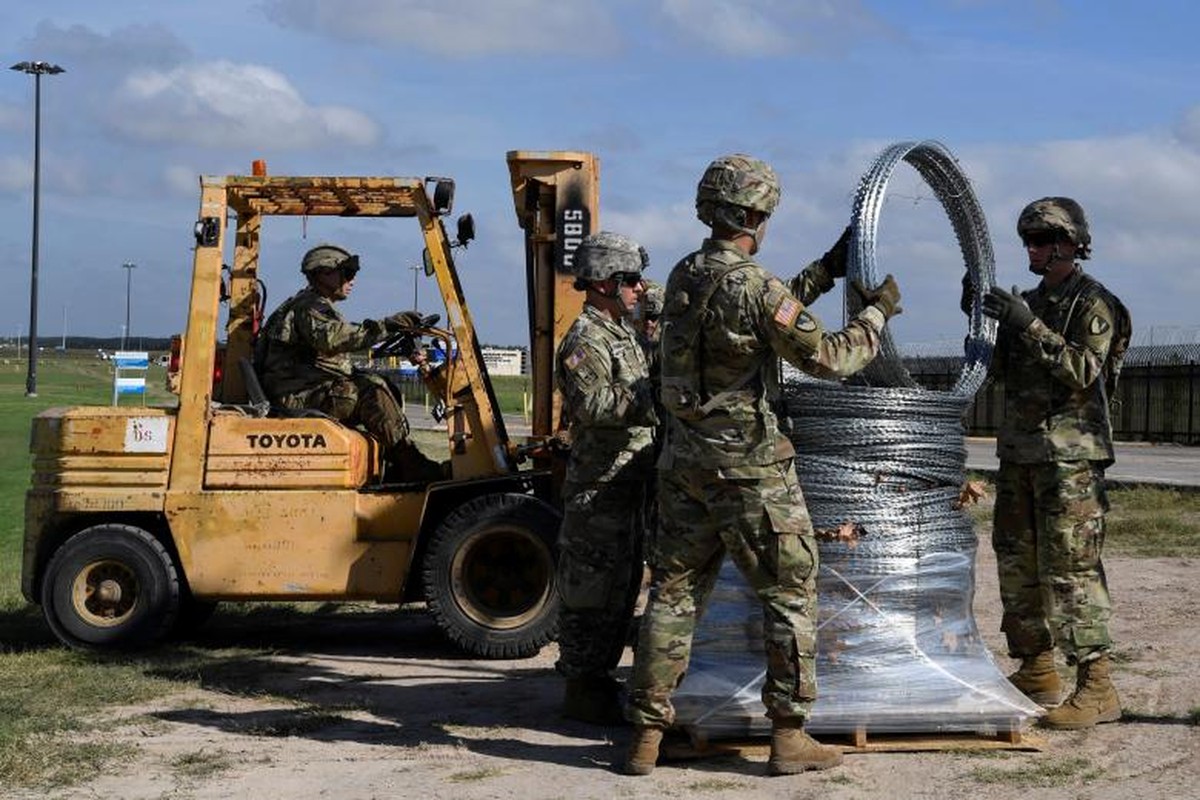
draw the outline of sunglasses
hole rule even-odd
[[[1041,247],[1053,244],[1060,240],[1058,233],[1051,231],[1036,231],[1022,236],[1022,242],[1025,247]]]
[[[642,276],[638,273],[617,273],[611,276],[621,284],[627,287],[635,287],[642,282]]]
[[[353,280],[360,269],[359,259],[358,255],[352,255],[342,261],[332,270],[339,273],[344,281]]]

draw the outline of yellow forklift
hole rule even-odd
[[[268,176],[260,161],[249,176],[202,177],[187,325],[175,358],[178,404],[172,407],[75,406],[49,409],[34,418],[31,437],[32,481],[26,500],[22,587],[26,599],[40,604],[53,633],[73,648],[96,650],[140,648],[199,623],[219,601],[423,601],[447,637],[469,654],[495,659],[535,655],[556,633],[555,540],[560,517],[555,460],[548,446],[559,421],[553,386],[553,351],[580,309],[581,299],[563,270],[582,237],[597,224],[598,163],[590,153],[513,151],[508,159],[518,222],[525,228],[533,406],[531,435],[518,443],[506,431],[454,263],[453,249],[473,235],[469,215],[459,218],[456,240],[448,238],[444,223],[453,208],[454,181],[444,178]],[[258,276],[261,225],[270,216],[331,216],[417,220],[424,238],[426,274],[435,278],[445,306],[446,327],[421,330],[450,355],[430,382],[437,389],[452,477],[428,483],[390,482],[377,442],[366,434],[322,415],[288,416],[262,398],[252,363],[254,339],[263,314],[263,288]],[[381,355],[403,345],[399,339],[383,343]]]

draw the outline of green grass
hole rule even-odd
[[[132,747],[106,743],[102,732],[112,728],[112,719],[100,719],[99,710],[109,707],[134,704],[183,688],[181,684],[152,675],[144,661],[115,659],[96,660],[58,648],[0,654],[0,786],[47,787],[67,786],[87,778],[130,754]]]
[[[1110,492],[1111,510],[1107,517],[1106,546],[1110,551],[1140,557],[1188,557],[1200,555],[1200,493],[1150,487],[1128,488]]]
[[[1076,783],[1088,783],[1103,775],[1103,770],[1093,766],[1088,759],[1080,757],[1059,758],[1025,762],[1019,767],[1014,769],[990,766],[980,766],[970,771],[969,776],[978,783],[989,784],[1001,784],[1016,788],[1043,788],[1058,787]]]

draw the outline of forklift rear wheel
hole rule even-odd
[[[56,552],[50,561],[43,578],[41,596],[44,615],[56,636],[72,648],[88,650],[136,648],[156,643],[172,628],[179,609],[180,584],[176,567],[165,547],[150,533],[134,526],[119,524],[105,524],[87,528],[68,539]]]
[[[523,658],[533,656],[556,636],[558,616],[555,545],[561,516],[549,505],[533,496],[509,493],[486,495],[467,502],[446,517],[431,538],[423,566],[423,578],[429,610],[450,639],[470,654],[488,658]]]

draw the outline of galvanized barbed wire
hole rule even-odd
[[[876,286],[876,240],[880,216],[888,183],[896,166],[903,160],[913,166],[933,191],[949,218],[961,251],[972,289],[972,304],[961,372],[952,390],[956,394],[973,396],[985,379],[996,334],[996,322],[982,314],[982,297],[994,282],[995,274],[994,256],[985,216],[968,180],[947,148],[938,141],[901,141],[885,149],[862,177],[856,194],[852,218],[852,234],[848,265],[848,280],[858,279],[867,286]],[[885,329],[882,338],[880,355],[856,377],[869,385],[917,387],[916,383],[903,365],[890,332]],[[852,315],[862,309],[856,293],[846,292],[847,311]],[[903,289],[903,274],[897,277]]]
[[[870,551],[884,555],[916,550],[924,552],[960,549],[975,540],[970,518],[956,507],[964,479],[966,455],[963,415],[970,398],[957,393],[932,391],[920,388],[853,386],[805,378],[783,386],[784,410],[791,421],[791,438],[797,450],[797,472],[815,528],[828,531],[849,524],[858,527],[859,536],[850,544],[860,557]]]

